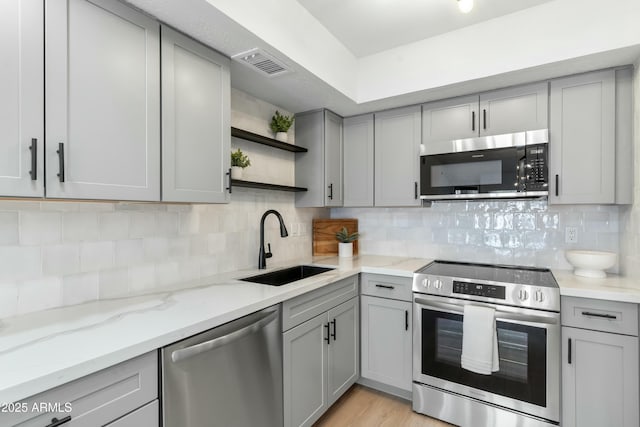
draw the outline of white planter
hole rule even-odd
[[[234,179],[238,179],[238,180],[242,179],[243,172],[243,168],[242,168],[238,166],[232,166],[231,169],[231,178]]]
[[[343,243],[339,242],[339,257],[345,258],[349,258],[353,256],[353,244],[352,242],[348,243]]]
[[[288,140],[288,136],[287,132],[277,132],[275,136],[275,139],[281,142],[287,142]]]

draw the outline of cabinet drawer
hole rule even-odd
[[[104,425],[158,398],[158,377],[157,352],[154,351],[39,394],[25,400],[29,410],[25,413],[0,414],[0,426],[8,425],[22,427],[41,427],[49,425],[53,418],[63,419],[71,415],[71,421],[64,424],[64,427],[91,427]],[[43,404],[60,405],[59,412],[54,408],[37,413],[31,410],[34,404],[38,405]],[[70,403],[70,411],[65,413],[65,403]]]
[[[412,278],[384,275],[363,273],[361,277],[362,283],[362,294],[367,295],[400,300],[405,301],[412,301]]]
[[[562,297],[561,302],[561,325],[587,329],[637,336],[638,334],[638,309],[636,304],[620,302],[593,299],[570,297]]]
[[[159,427],[159,401],[157,399],[152,402],[117,420],[104,427]]]
[[[282,326],[284,332],[352,298],[358,294],[358,274],[305,294],[284,302],[282,306]]]

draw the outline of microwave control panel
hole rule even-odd
[[[548,175],[547,154],[548,144],[535,144],[537,145],[526,146],[525,175],[526,179],[525,180],[526,191],[548,191]]]

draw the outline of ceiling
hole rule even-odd
[[[343,117],[475,93],[613,66],[637,63],[640,59],[640,30],[636,17],[640,15],[640,1],[633,0],[475,0],[475,9],[465,16],[456,9],[455,0],[321,0],[288,0],[125,0],[150,15],[230,57],[254,48],[261,48],[286,64],[292,72],[269,78],[235,61],[231,60],[231,85],[235,88],[294,113],[327,107]],[[321,7],[331,12],[332,17],[315,10]],[[439,18],[422,12],[431,8]],[[516,12],[511,3],[519,5]],[[444,33],[430,36],[435,31]]]
[[[466,14],[459,11],[456,0],[296,0],[305,8],[345,46],[357,57],[362,57],[455,30],[545,3],[552,0],[475,0],[475,5],[472,11]]]

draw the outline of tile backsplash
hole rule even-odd
[[[619,252],[619,239],[618,206],[548,206],[547,201],[508,201],[437,202],[429,208],[339,208],[331,210],[331,218],[358,218],[361,235],[359,243],[360,252],[364,254],[394,255],[478,262],[524,265],[565,269],[571,269],[564,256],[564,250],[577,248]],[[565,229],[568,225],[578,229],[578,241],[574,244],[565,244]]]
[[[311,225],[313,217],[328,217],[328,209],[296,209],[294,193],[234,188],[230,204],[203,205],[147,203],[10,200],[0,200],[0,318],[72,304],[149,292],[224,272],[257,267],[260,218],[267,209],[276,209],[281,213],[288,227],[294,223],[301,234],[281,239],[277,220],[271,216],[265,222],[265,241],[271,243],[273,255],[269,262],[284,262],[311,255]],[[294,154],[250,144],[233,137],[232,148],[241,147],[251,158],[252,166],[246,170],[247,179],[293,185],[294,176]],[[268,122],[277,107],[236,90],[231,89],[232,126],[269,136]]]

